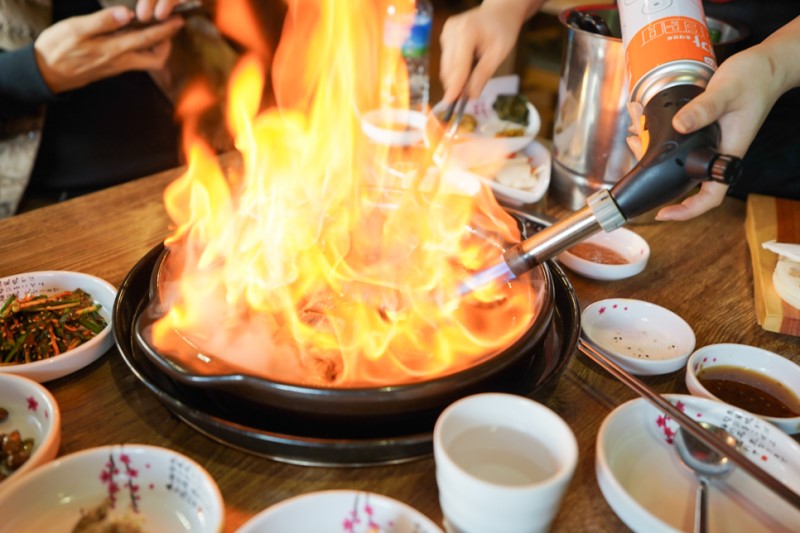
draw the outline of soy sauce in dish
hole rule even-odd
[[[621,254],[609,248],[592,243],[583,242],[575,245],[568,249],[570,253],[585,260],[600,264],[617,265],[626,264],[630,262]]]
[[[783,384],[763,374],[753,370],[730,366],[722,365],[704,368],[697,376],[701,384],[713,395],[725,402],[759,415],[764,416],[787,418],[800,416],[800,398]]]

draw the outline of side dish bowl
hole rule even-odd
[[[800,434],[800,413],[795,416],[767,416],[758,412],[759,408],[754,405],[736,405],[751,398],[759,399],[760,395],[751,390],[743,400],[742,394],[749,391],[728,391],[725,398],[721,398],[710,391],[701,380],[703,372],[713,368],[734,367],[734,374],[742,373],[743,381],[769,392],[783,401],[790,399],[795,412],[800,405],[800,366],[788,359],[776,353],[756,347],[742,344],[722,343],[703,347],[694,352],[689,359],[686,368],[686,385],[692,395],[703,397],[725,402],[758,415],[789,434]]]
[[[111,331],[111,320],[116,292],[116,288],[106,281],[85,273],[66,271],[38,271],[0,278],[0,306],[10,295],[15,294],[20,297],[26,294],[53,294],[63,291],[81,289],[90,294],[96,303],[100,305],[99,312],[108,325],[99,333],[88,341],[59,355],[43,360],[27,363],[0,365],[0,373],[20,375],[41,383],[59,378],[85,367],[96,360],[112,347],[114,341]]]
[[[9,434],[18,430],[21,440],[33,439],[33,446],[29,458],[20,466],[12,471],[5,480],[0,481],[1,488],[56,457],[59,448],[61,436],[61,416],[57,402],[50,392],[37,382],[24,377],[7,374],[0,374],[0,407],[7,412],[7,419],[0,421],[0,435]]]
[[[3,518],[3,527],[10,531],[36,531],[40,533],[70,531],[91,513],[106,509],[109,515],[100,524],[111,528],[115,524],[138,527],[143,531],[163,532],[172,531],[218,533],[223,530],[224,506],[219,488],[209,474],[198,464],[186,456],[165,448],[135,444],[125,444],[92,448],[62,457],[15,481],[0,487],[0,514]]]
[[[600,280],[616,280],[631,277],[643,271],[649,259],[650,253],[650,247],[645,239],[633,231],[624,228],[620,228],[608,233],[602,232],[594,235],[575,246],[583,246],[586,250],[590,246],[599,251],[608,250],[622,261],[618,264],[611,264],[603,262],[603,254],[595,253],[579,255],[578,248],[574,247],[559,254],[558,260],[569,269],[588,278]]]
[[[237,530],[237,533],[284,532],[288,531],[330,533],[342,531],[356,533],[361,533],[390,531],[394,533],[441,533],[441,529],[422,513],[401,502],[382,495],[366,492],[346,490],[331,490],[309,493],[287,499],[272,506],[261,512]]]
[[[513,166],[509,163],[503,163],[489,175],[476,174],[482,182],[489,185],[498,201],[507,206],[518,207],[537,202],[542,199],[549,187],[551,174],[551,153],[543,144],[533,141],[517,153],[517,158],[507,159],[508,162],[523,158],[522,168],[526,167],[525,172],[530,172],[529,177],[525,177],[525,183],[531,186],[517,187],[513,182],[513,177],[510,181],[502,179],[501,174],[507,171],[513,172],[519,165]]]
[[[636,375],[658,375],[676,371],[683,367],[694,349],[696,340],[693,330],[681,317],[666,308],[645,301],[630,299],[614,298],[595,302],[584,309],[581,318],[581,325],[583,333],[592,344],[600,348],[624,369]]]

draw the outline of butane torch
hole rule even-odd
[[[611,231],[625,224],[628,220],[679,198],[702,181],[710,180],[731,184],[741,173],[741,159],[718,153],[720,130],[716,123],[688,135],[679,134],[672,126],[672,119],[680,108],[703,91],[716,67],[714,56],[702,6],[699,0],[672,0],[668,2],[652,0],[618,0],[623,42],[630,83],[631,100],[643,106],[644,127],[649,136],[645,151],[639,163],[610,190],[602,189],[588,198],[587,206],[537,233],[503,253],[504,262],[478,273],[464,284],[464,293],[495,280],[511,279],[555,256],[569,247],[602,230]]]

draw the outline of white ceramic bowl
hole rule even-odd
[[[216,483],[200,465],[183,455],[165,448],[135,444],[127,444],[92,448],[62,457],[15,481],[0,486],[0,514],[3,518],[3,527],[10,531],[34,531],[41,533],[71,531],[85,513],[97,508],[113,498],[113,505],[108,518],[133,521],[144,531],[160,532],[177,531],[221,533],[224,521],[224,504]]]
[[[696,340],[692,328],[679,316],[666,308],[644,301],[631,299],[613,298],[593,303],[582,312],[581,325],[584,334],[590,342],[604,351],[626,371],[639,375],[657,375],[673,372],[683,367],[694,349]]]
[[[724,343],[705,346],[694,352],[689,359],[686,369],[686,384],[690,393],[694,395],[723,401],[705,388],[699,380],[698,375],[705,369],[716,366],[732,366],[757,372],[781,384],[796,395],[800,394],[800,366],[776,353],[752,346],[740,344],[728,344]],[[800,434],[800,416],[792,417],[777,417],[761,416],[766,420],[770,422],[789,434]]]
[[[100,312],[108,324],[99,334],[80,346],[52,358],[31,363],[0,366],[0,373],[21,375],[42,383],[67,375],[92,363],[112,347],[114,341],[111,331],[111,320],[116,290],[109,282],[88,274],[68,271],[42,271],[15,275],[0,279],[0,302],[4,302],[9,295],[14,294],[21,296],[25,294],[55,293],[66,290],[73,290],[80,288],[89,293],[101,307]]]
[[[696,488],[699,483],[693,472],[681,463],[672,444],[677,425],[660,410],[644,399],[636,399],[620,405],[603,421],[596,438],[596,475],[602,494],[619,518],[634,531],[644,533],[679,533],[693,530]],[[795,491],[800,493],[800,444],[764,420],[716,401],[687,395],[664,395],[667,399],[691,417],[724,427],[745,442],[744,455]],[[736,468],[723,480],[713,480],[708,495],[709,533],[796,532],[800,523],[800,512],[742,470]]]
[[[59,448],[61,435],[61,418],[58,404],[50,392],[41,385],[30,379],[9,374],[0,374],[0,406],[8,411],[8,418],[0,423],[0,434],[7,434],[17,430],[23,440],[33,438],[34,442],[32,454],[24,464],[10,474],[4,481],[0,481],[0,488],[56,457]]]
[[[402,109],[385,108],[368,111],[362,117],[362,130],[369,139],[373,142],[390,146],[411,146],[423,140],[427,118],[425,114],[415,111]]]
[[[385,496],[367,492],[344,490],[332,490],[308,493],[285,500],[265,509],[238,529],[236,533],[280,532],[337,533],[341,532],[364,533],[383,531],[395,533],[441,533],[441,529],[422,513],[403,503]]]
[[[511,186],[498,181],[496,174],[503,171],[501,167],[494,173],[495,177],[478,174],[479,179],[491,187],[497,200],[509,206],[518,207],[541,200],[547,191],[550,183],[551,169],[551,155],[549,150],[543,145],[533,140],[524,148],[516,154],[521,157],[527,158],[531,171],[531,177],[536,181],[533,187],[524,189]]]
[[[495,161],[498,156],[512,154],[522,149],[534,140],[541,127],[541,119],[537,110],[529,101],[526,105],[528,112],[528,125],[524,127],[524,135],[506,137],[498,136],[499,132],[512,128],[516,129],[522,127],[518,124],[501,120],[491,105],[483,101],[470,100],[465,107],[465,113],[473,116],[477,123],[475,130],[469,133],[459,133],[459,138],[461,142],[453,148],[453,157],[462,157],[472,166],[487,164]],[[433,107],[432,112],[437,116],[447,108],[447,104],[440,102]]]
[[[650,248],[646,240],[633,231],[623,228],[619,228],[611,232],[600,232],[582,241],[612,250],[626,259],[627,263],[615,265],[611,264],[604,264],[588,260],[578,256],[567,250],[558,255],[558,260],[571,270],[588,278],[600,280],[616,280],[631,277],[643,271],[648,261],[650,254]]]

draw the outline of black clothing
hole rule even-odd
[[[180,165],[180,128],[173,116],[173,106],[146,72],[128,72],[55,96],[47,89],[36,66],[33,50],[32,46],[20,50],[0,53],[0,93],[8,96],[0,106],[0,120],[4,113],[21,113],[30,105],[48,104],[41,142],[26,195],[62,199],[106,187]],[[101,8],[97,0],[53,0],[53,23],[70,17],[92,13]],[[14,87],[6,91],[5,85]]]
[[[742,199],[751,193],[762,194],[800,200],[800,88],[795,88],[784,94],[773,107],[743,159],[744,166],[742,178],[729,189],[729,194]],[[742,42],[742,49],[758,43],[789,22],[800,15],[800,1],[794,0],[731,0],[703,2],[706,16],[741,24],[749,29],[749,36]]]

